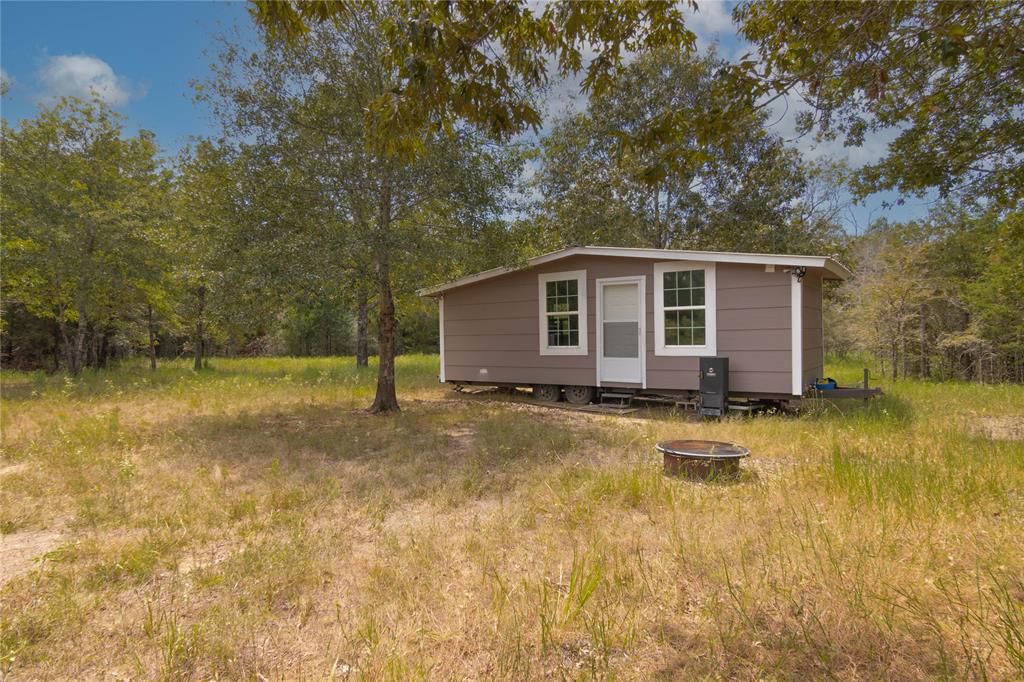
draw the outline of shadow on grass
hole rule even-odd
[[[453,399],[492,406],[521,405],[549,410],[556,414],[570,415],[574,413],[653,420],[677,419],[681,422],[699,424],[709,421],[726,422],[740,422],[769,419],[804,419],[824,421],[845,421],[858,424],[873,423],[881,425],[909,425],[915,420],[916,414],[912,403],[904,398],[886,394],[870,399],[866,407],[861,399],[852,398],[833,400],[822,398],[805,400],[799,412],[770,409],[747,412],[736,410],[720,418],[712,417],[702,418],[697,412],[655,403],[637,404],[634,411],[620,414],[610,411],[582,410],[568,403],[537,403],[528,393],[504,390],[493,390],[474,393],[460,393],[453,395]]]
[[[577,414],[583,417],[587,415],[615,417],[623,417],[628,419],[663,420],[671,418],[690,423],[701,423],[701,418],[695,411],[683,409],[675,406],[653,402],[636,401],[626,411],[618,412],[613,409],[599,410],[600,403],[592,403],[585,406],[575,405],[564,401],[556,403],[539,402],[526,392],[516,390],[496,389],[489,391],[481,391],[477,393],[463,392],[453,392],[450,399],[495,406],[508,405],[522,405],[540,410],[548,410],[555,414],[561,413],[563,416]]]
[[[63,373],[28,372],[6,372],[2,379],[0,393],[6,401],[26,401],[36,399],[82,398],[131,394],[146,391],[164,390],[174,385],[195,385],[202,376],[213,376],[214,370],[202,370],[198,372],[179,366],[166,366],[155,370],[139,367],[119,367],[95,370],[86,368],[78,377]]]
[[[194,370],[189,361],[170,361],[161,363],[155,371],[146,365],[126,362],[102,369],[87,369],[75,377],[62,373],[4,371],[0,381],[0,397],[14,401],[42,399],[121,397],[149,392],[188,393],[202,387],[223,386],[227,391],[250,385],[254,391],[266,386],[287,385],[312,386],[330,385],[362,393],[373,391],[377,372],[376,359],[371,359],[370,367],[356,367],[353,358],[339,356],[312,358],[255,358],[235,359],[215,358],[202,370]],[[403,391],[436,387],[437,355],[408,355],[397,358],[397,377]]]
[[[318,406],[300,406],[227,416],[213,415],[194,417],[171,424],[166,436],[187,443],[187,447],[240,476],[261,479],[280,477],[284,485],[337,485],[340,491],[386,510],[397,502],[428,498],[452,504],[478,497],[506,494],[531,477],[531,471],[579,454],[582,444],[600,437],[600,430],[585,424],[576,429],[541,415],[489,408],[477,405],[454,409],[429,403],[413,403],[398,415],[383,417],[360,410],[344,410]]]
[[[903,426],[911,424],[916,418],[916,413],[912,403],[900,397],[889,394],[884,394],[869,400],[866,407],[861,399],[848,399],[830,400],[825,398],[805,400],[800,415],[803,419],[826,421],[847,421],[861,425],[872,424],[895,426]]]
[[[13,401],[24,401],[38,397],[38,384],[30,380],[10,382],[5,381],[0,389],[0,395],[4,400]]]

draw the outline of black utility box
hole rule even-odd
[[[728,377],[729,365],[727,357],[699,357],[700,373],[699,387],[700,395],[700,416],[724,416],[728,410]]]

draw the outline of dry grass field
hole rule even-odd
[[[539,407],[501,395],[460,396],[436,384],[436,356],[399,359],[401,415],[381,418],[361,411],[372,399],[374,371],[356,371],[350,359],[215,360],[206,372],[170,365],[155,372],[127,366],[78,379],[4,373],[0,477],[0,679],[699,679],[703,678],[1022,679],[1024,664],[1024,387],[900,381],[870,407],[825,405],[799,417],[771,416],[702,424],[663,411],[636,418],[599,416]],[[653,444],[666,437],[702,437],[740,442],[754,452],[737,482],[700,484],[664,478]],[[857,380],[859,365],[829,367],[837,379]]]

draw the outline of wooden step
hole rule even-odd
[[[613,392],[602,392],[600,404],[603,405],[607,405],[611,402],[618,402],[621,407],[630,407],[634,395],[633,393]]]

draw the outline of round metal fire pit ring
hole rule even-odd
[[[750,456],[750,450],[737,444],[717,441],[697,440],[674,440],[657,443],[656,449],[663,454],[665,475],[682,476],[695,480],[733,479],[739,475],[739,463],[741,459]]]

